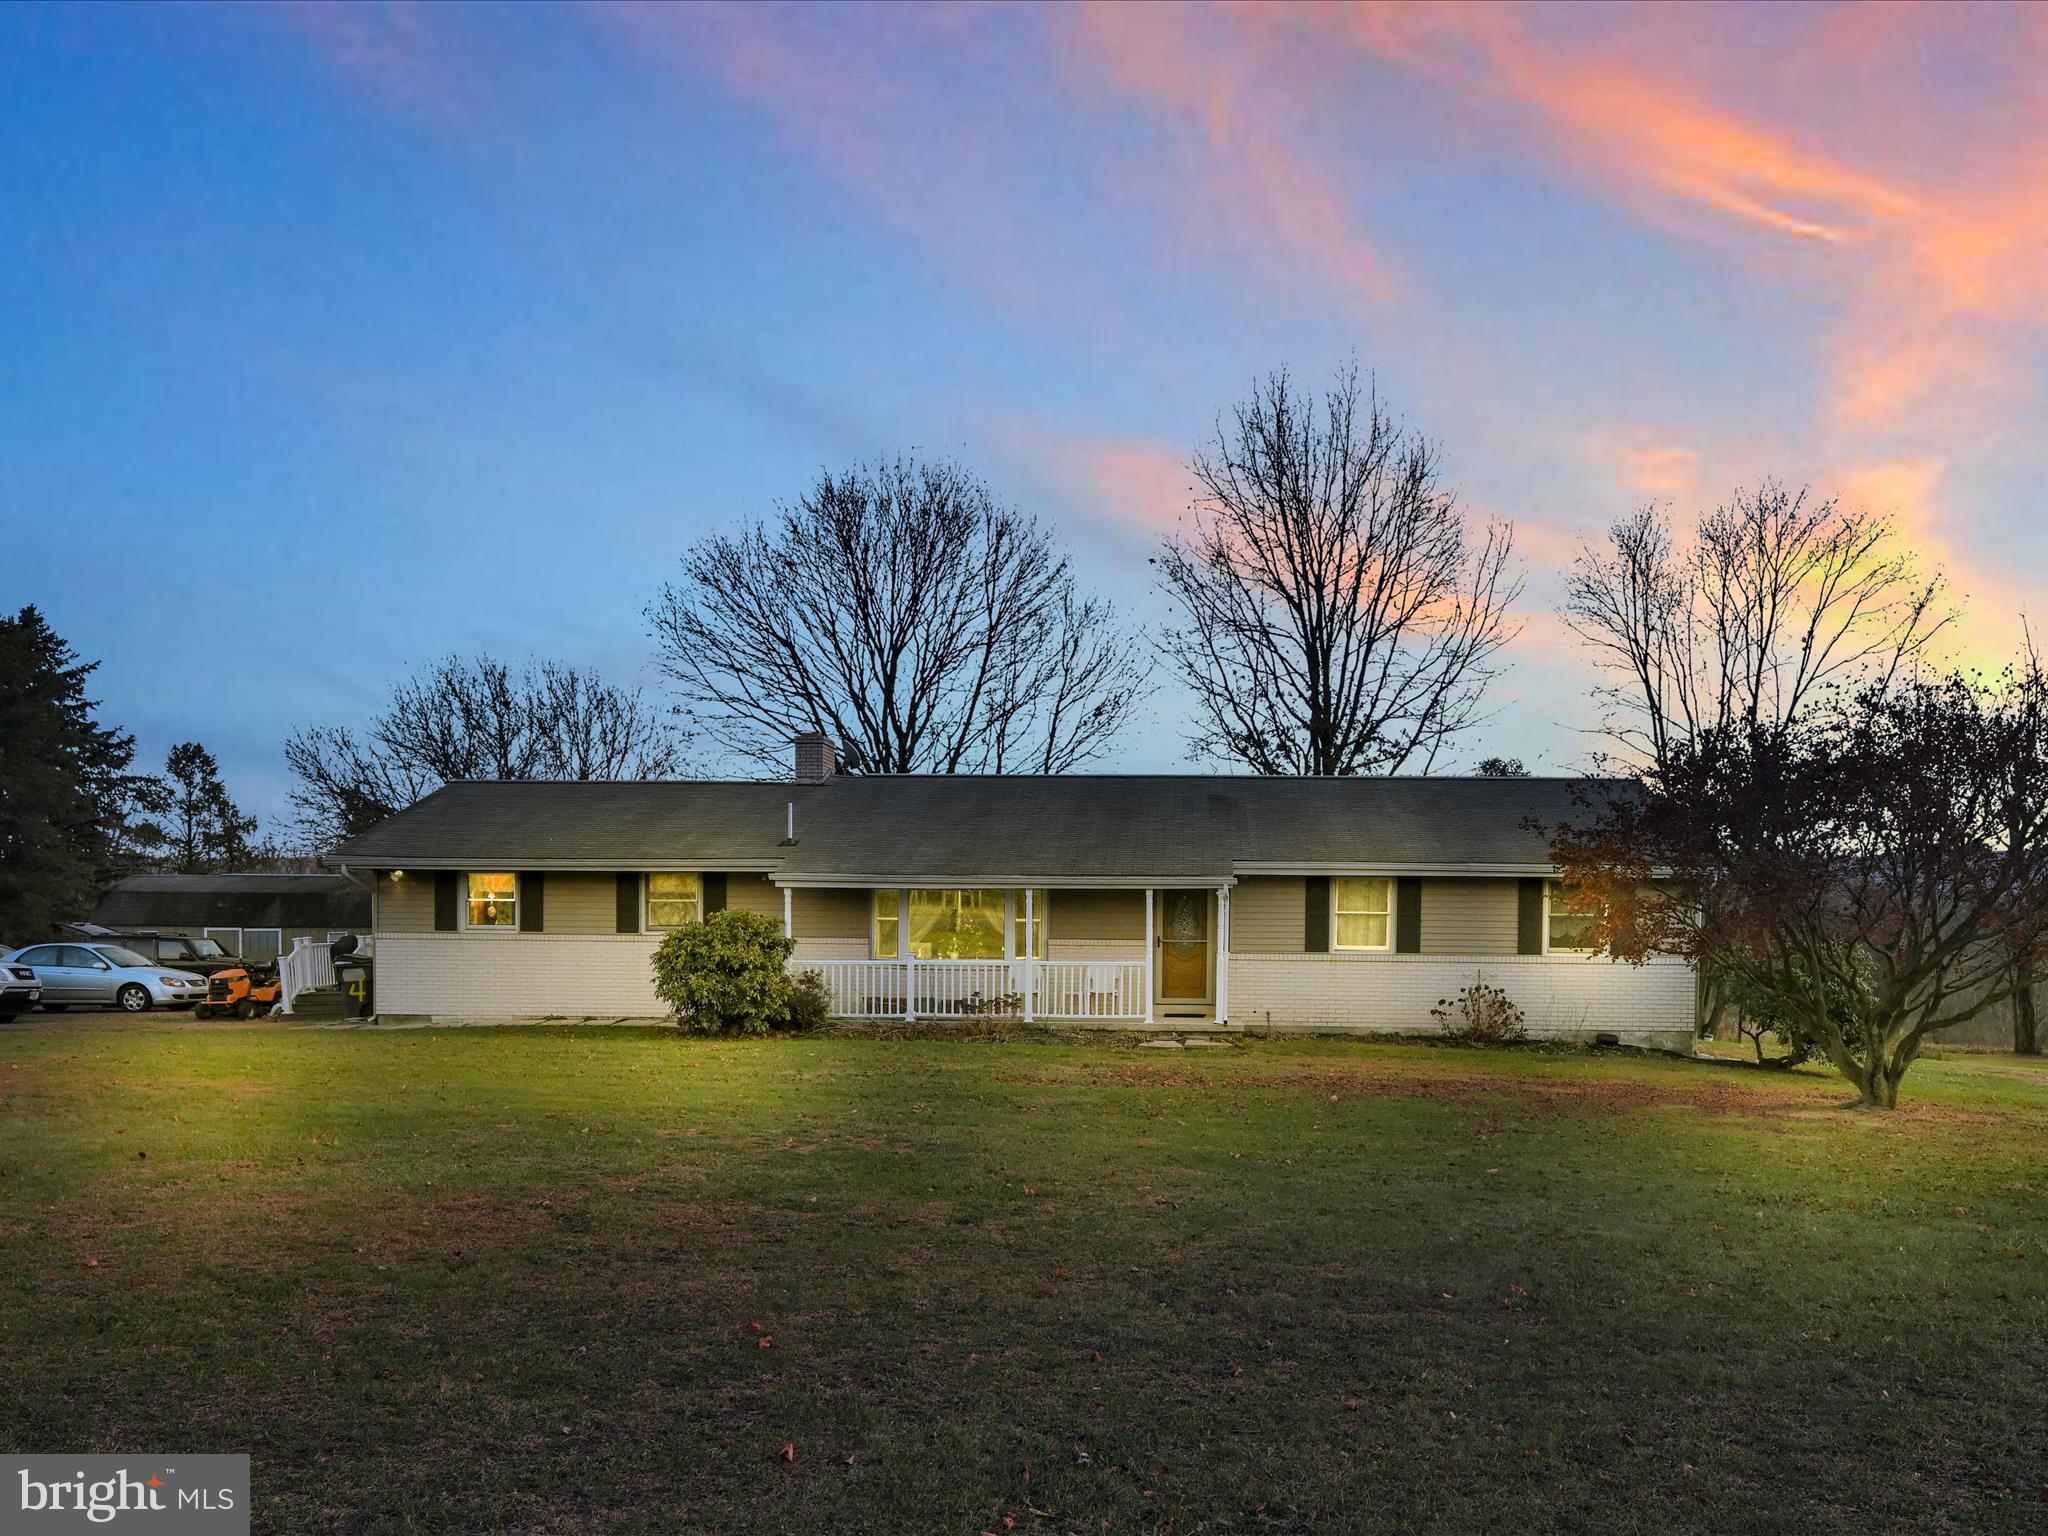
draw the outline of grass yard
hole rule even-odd
[[[826,1039],[706,1044],[643,1030],[329,1031],[61,1029],[0,1033],[0,1440],[9,1451],[249,1450],[258,1530],[611,1532],[1796,1531],[2041,1531],[2048,1509],[2048,1070],[2007,1057],[1937,1056],[1914,1070],[1900,1114],[1850,1113],[1835,1079],[1621,1055],[1486,1054],[1390,1043],[1272,1042],[1184,1054],[1102,1045]]]

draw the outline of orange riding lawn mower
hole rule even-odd
[[[246,1020],[269,1014],[282,997],[281,981],[276,965],[251,964],[215,972],[209,979],[206,999],[195,1006],[195,1015],[200,1018],[233,1016]]]

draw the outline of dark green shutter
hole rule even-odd
[[[702,874],[703,915],[707,917],[725,909],[727,905],[727,874],[721,872]]]
[[[615,875],[616,889],[616,931],[620,933],[638,933],[640,929],[640,875],[636,873],[619,873]]]
[[[1517,934],[1518,954],[1541,954],[1543,950],[1543,905],[1544,881],[1539,878],[1523,878],[1518,881],[1518,911]]]
[[[539,872],[517,874],[519,929],[523,932],[544,932],[545,875]]]
[[[457,873],[449,871],[439,871],[434,874],[434,931],[455,931],[457,927]]]
[[[1330,949],[1330,883],[1328,877],[1309,877],[1305,879],[1304,950],[1309,953],[1327,953]]]
[[[1422,882],[1420,877],[1397,877],[1395,895],[1395,951],[1402,953],[1419,953],[1421,933],[1421,904]]]

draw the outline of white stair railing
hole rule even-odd
[[[303,936],[295,942],[291,951],[279,959],[278,965],[281,993],[280,1010],[287,1015],[293,1014],[295,999],[303,992],[336,986],[336,979],[330,953],[325,943]]]

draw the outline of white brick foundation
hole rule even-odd
[[[454,1019],[529,1018],[538,1016],[662,1018],[668,1012],[653,992],[651,958],[659,937],[641,934],[590,936],[539,934],[482,935],[466,933],[405,934],[379,933],[376,939],[375,1000],[379,1014],[420,1015]]]
[[[1429,1009],[1482,975],[1522,1007],[1534,1038],[1583,1041],[1605,1031],[1631,1044],[1689,1050],[1694,1020],[1694,973],[1680,961],[1656,961],[1637,967],[1584,957],[1236,954],[1229,956],[1230,1025],[1338,1032],[1424,1033],[1437,1028]],[[651,935],[399,934],[377,934],[375,997],[379,1013],[449,1019],[666,1017],[652,987],[651,956],[659,939]],[[1055,958],[1142,958],[1142,948],[1123,941],[1054,941]],[[858,940],[801,940],[794,965],[865,957],[866,944]]]
[[[1453,996],[1479,976],[1503,990],[1524,1011],[1531,1038],[1583,1041],[1605,1031],[1630,1044],[1689,1050],[1694,1026],[1693,971],[1681,961],[1662,960],[1635,967],[1600,958],[1551,956],[1293,955],[1234,954],[1230,958],[1230,1024],[1240,1028],[1272,1027],[1338,1031],[1425,1033],[1438,1027],[1429,1012],[1439,999]]]

